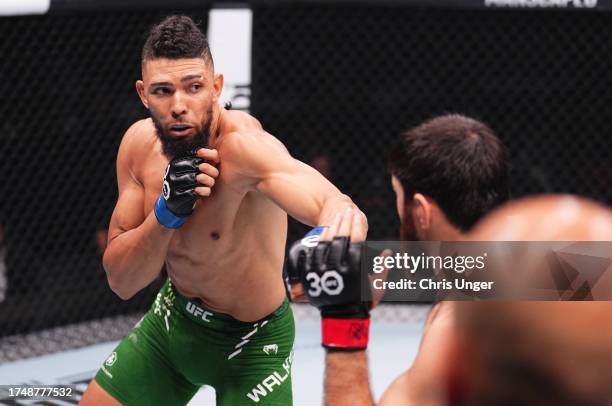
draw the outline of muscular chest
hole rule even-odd
[[[230,186],[220,167],[220,174],[213,189],[211,196],[200,198],[196,203],[194,211],[187,224],[180,229],[178,234],[191,240],[196,239],[219,239],[220,235],[228,233],[228,229],[234,222],[239,210],[243,204],[245,194]],[[143,212],[145,216],[150,213],[161,192],[164,173],[168,162],[166,158],[151,160],[145,167],[141,175],[145,192],[145,198],[143,204]]]

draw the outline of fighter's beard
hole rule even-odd
[[[193,154],[194,151],[200,148],[207,147],[212,123],[212,105],[208,110],[206,119],[201,126],[201,130],[191,137],[181,137],[179,138],[169,135],[158,120],[152,116],[153,121],[156,129],[156,134],[162,145],[162,150],[165,155],[171,159],[182,156]]]

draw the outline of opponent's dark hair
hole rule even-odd
[[[490,127],[476,120],[460,115],[452,114],[434,118],[402,134],[399,142],[392,151],[388,160],[388,169],[401,183],[404,190],[406,205],[411,204],[414,193],[420,193],[433,199],[447,216],[448,220],[463,231],[467,231],[486,213],[509,198],[508,173],[509,169],[505,147]]]
[[[195,58],[200,57],[204,59],[212,65],[212,57],[210,51],[208,42],[206,37],[190,17],[182,15],[175,15],[167,17],[158,24],[152,27],[145,42],[142,52],[142,63],[148,60],[160,58],[176,59],[185,58]]]

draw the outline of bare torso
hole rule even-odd
[[[262,129],[257,120],[241,112],[225,111],[219,135],[211,147],[218,149],[220,160],[218,167],[220,173],[209,197],[200,199],[186,224],[175,232],[168,249],[166,267],[171,280],[180,293],[188,297],[198,298],[211,310],[229,314],[242,321],[253,321],[264,317],[280,305],[285,296],[285,292],[282,280],[282,271],[287,229],[287,214],[261,193],[242,187],[239,177],[227,161],[224,167],[224,154],[230,153],[223,144],[225,134],[239,137],[239,133]],[[131,170],[135,178],[143,185],[145,194],[143,209],[144,217],[151,212],[160,194],[164,172],[169,160],[163,153],[152,122],[149,118],[142,124],[151,130],[141,154],[132,160]]]

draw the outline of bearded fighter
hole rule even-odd
[[[531,405],[581,405],[608,406],[612,403],[612,304],[609,300],[612,284],[609,272],[604,272],[594,287],[588,287],[591,298],[584,301],[497,301],[441,302],[435,306],[426,323],[418,353],[412,367],[397,378],[383,394],[378,406]],[[543,195],[529,197],[508,203],[489,214],[465,235],[466,241],[556,241],[575,242],[598,241],[602,257],[592,256],[593,251],[586,251],[581,260],[572,271],[590,277],[598,266],[611,271],[610,251],[601,252],[612,242],[612,209],[577,196],[565,195]],[[326,405],[375,405],[369,390],[367,359],[353,348],[327,355],[325,379]],[[345,286],[360,281],[359,249],[352,234],[361,235],[359,222],[345,215],[342,220],[333,222],[322,238],[332,262],[323,255],[316,265],[343,264]],[[516,272],[517,264],[528,265],[521,271],[537,286],[550,271],[537,256],[526,260],[517,259],[508,264],[507,272]],[[332,296],[326,296],[325,307],[321,307],[323,317],[332,310],[353,316],[360,307],[358,302],[337,304]],[[573,289],[580,290],[585,287],[575,283]],[[560,286],[553,282],[549,286],[546,290]]]
[[[456,114],[451,114],[432,118],[402,134],[398,143],[391,152],[388,163],[391,175],[391,183],[396,195],[396,209],[400,219],[402,240],[441,241],[464,240],[468,231],[485,215],[509,198],[507,153],[504,146],[494,131],[487,125],[472,118]],[[306,287],[306,295],[311,303],[320,309],[322,318],[322,345],[326,348],[324,390],[326,406],[373,405],[374,401],[368,379],[367,349],[370,326],[370,304],[361,302],[362,285],[366,283],[361,279],[360,250],[348,245],[347,236],[353,242],[359,242],[364,234],[359,217],[347,213],[333,222],[322,234],[314,255],[305,253],[304,239],[293,245],[289,257],[289,270],[294,282],[299,281]],[[429,327],[434,317],[446,318],[449,311],[445,303],[434,308],[427,320],[422,348],[434,348],[433,352],[420,350],[415,366],[401,377],[383,396],[381,405],[407,404],[424,405],[423,397],[401,397],[407,403],[395,403],[396,388],[408,380],[415,396],[423,386],[419,382],[428,382],[438,375],[439,364],[434,356],[438,333],[429,333],[440,330],[439,325]],[[342,292],[332,295],[325,291],[322,280],[340,269]],[[292,291],[297,297],[303,289],[299,283],[294,285]],[[322,258],[327,258],[334,266],[330,272]],[[304,256],[318,263],[310,267]],[[380,300],[380,293],[374,293],[373,302]],[[308,235],[307,243],[313,242]]]
[[[312,227],[332,224],[335,213],[348,211],[356,215],[365,235],[367,225],[365,216],[347,197],[315,170],[292,157],[280,141],[263,130],[261,124],[249,114],[220,108],[218,100],[223,86],[223,76],[215,71],[207,40],[189,17],[173,15],[151,29],[142,53],[142,79],[136,82],[137,93],[152,117],[135,123],[125,133],[117,157],[119,197],[110,222],[109,241],[103,260],[110,288],[126,301],[157,278],[165,263],[169,277],[149,311],[105,361],[83,397],[82,405],[186,405],[203,384],[216,389],[217,405],[291,405],[291,366],[295,324],[286,297],[282,275],[287,226],[287,214]]]

